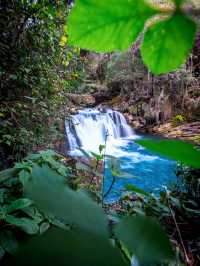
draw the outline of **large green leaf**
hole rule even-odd
[[[79,226],[79,227],[89,231],[108,236],[107,227],[107,218],[100,207],[94,202],[92,200],[87,194],[82,191],[74,191],[68,187],[66,183],[66,179],[58,174],[47,166],[45,165],[41,167],[34,165],[32,172],[32,178],[26,183],[25,187],[25,191],[29,198],[33,200],[39,209],[47,214],[51,214],[59,219],[63,220],[67,223]]]
[[[62,230],[53,230],[49,230],[40,236],[32,239],[27,242],[20,248],[18,253],[10,259],[10,261],[5,265],[26,266],[45,266],[43,265],[54,266],[56,265],[61,266],[81,266],[125,266],[129,265],[124,261],[119,251],[111,245],[109,239],[102,238],[96,234],[92,235],[82,231]]]
[[[5,211],[8,213],[10,213],[19,209],[22,209],[27,207],[31,205],[32,203],[33,202],[29,199],[21,198],[22,199],[18,199],[14,201],[9,205],[5,208]]]
[[[185,142],[177,140],[162,140],[158,141],[152,140],[137,140],[136,142],[141,145],[153,152],[169,158],[170,159],[178,161],[188,166],[190,166],[196,168],[200,168],[200,151],[195,148],[192,144]]]
[[[12,215],[7,215],[5,219],[5,221],[20,228],[25,232],[28,234],[37,234],[39,231],[39,227],[37,223],[33,220],[28,218],[18,218]]]
[[[68,20],[68,31],[70,44],[76,45],[82,48],[103,52],[107,52],[119,50],[126,50],[136,39],[141,31],[143,30],[146,20],[157,12],[143,0],[103,0],[99,1],[93,0],[77,0]]]
[[[192,48],[195,36],[196,30],[196,24],[191,20],[180,13],[181,14],[177,13],[166,20],[160,21],[149,27],[145,34],[143,42],[141,49],[142,56],[145,63],[151,71],[155,74],[160,74],[175,70],[179,67],[184,63]]]
[[[152,219],[141,216],[135,217],[128,217],[121,221],[117,226],[115,230],[116,235],[128,249],[131,252],[136,255],[139,261],[147,263],[155,262],[159,262],[167,260],[171,260],[173,258],[173,254],[170,243],[168,238],[158,223]]]

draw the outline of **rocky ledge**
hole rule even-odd
[[[199,144],[200,144],[200,122],[196,122],[186,123],[180,125],[176,125],[176,127],[173,123],[169,122],[162,125],[158,125],[153,127],[150,131],[155,134],[159,134],[165,136],[169,138],[175,138],[184,140],[193,141]]]

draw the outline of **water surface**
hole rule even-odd
[[[176,167],[176,162],[152,153],[146,149],[135,143],[133,139],[121,139],[114,143],[113,144],[111,155],[117,156],[121,171],[130,174],[134,176],[134,178],[127,178],[126,175],[122,178],[117,178],[113,188],[105,200],[107,202],[112,202],[117,200],[126,191],[125,186],[127,184],[132,184],[148,192],[158,195],[160,191],[164,189],[164,187],[168,187],[175,182],[177,178],[175,173]],[[105,175],[105,179],[104,194],[108,190],[113,179],[111,171],[109,167],[109,163],[108,160],[106,164]]]

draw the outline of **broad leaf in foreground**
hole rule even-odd
[[[191,144],[183,141],[175,140],[163,140],[159,141],[151,140],[137,140],[136,142],[146,148],[153,152],[169,158],[170,159],[178,161],[188,166],[190,166],[194,168],[200,168],[200,151]]]
[[[55,229],[53,230],[49,230],[40,236],[31,239],[27,242],[20,248],[18,253],[10,259],[6,265],[25,266],[45,266],[43,265],[54,266],[56,265],[61,266],[81,266],[129,266],[124,260],[119,250],[118,250],[112,246],[109,240],[96,235],[97,234],[89,234],[83,231],[75,230],[61,230]]]
[[[197,27],[194,21],[193,21],[181,14],[178,13],[167,19],[158,22],[149,27],[146,32],[144,38],[141,48],[142,57],[144,62],[148,67],[154,74],[160,74],[175,70],[182,65],[185,61],[191,50],[193,46],[194,41]]]
[[[118,224],[115,230],[116,235],[128,249],[132,253],[137,257],[140,262],[150,263],[153,262],[160,262],[173,259],[173,254],[170,243],[168,238],[158,223],[152,219],[141,216],[135,217],[128,217]]]
[[[69,188],[64,177],[58,174],[49,167],[44,165],[43,167],[35,166],[33,167],[31,179],[25,186],[25,191],[28,197],[34,201],[39,210],[40,210],[46,214],[51,214],[58,218],[63,219],[66,223],[75,225],[85,230],[106,236],[108,236],[107,225],[107,218],[100,207],[85,193],[82,191],[75,191]]]
[[[100,52],[123,51],[130,47],[143,29],[146,21],[148,19],[157,12],[153,7],[149,6],[146,1],[142,0],[103,0],[99,1],[93,0],[77,0],[68,20],[68,31],[70,44],[76,45],[82,48]]]

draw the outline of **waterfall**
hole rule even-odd
[[[68,144],[68,151],[71,156],[83,156],[83,153],[80,148],[89,153],[94,152],[99,153],[99,144],[106,144],[105,155],[110,155],[115,157],[117,161],[117,166],[120,172],[124,174],[122,177],[117,177],[112,190],[106,198],[105,201],[109,203],[114,202],[120,198],[125,190],[125,185],[131,184],[145,191],[158,195],[164,186],[168,187],[169,183],[176,180],[175,170],[176,168],[176,162],[163,158],[151,153],[146,149],[143,148],[134,141],[133,140],[145,137],[140,135],[136,135],[133,129],[128,125],[124,116],[120,113],[116,111],[108,109],[84,109],[66,119],[66,136]],[[104,192],[108,191],[113,180],[113,173],[109,163],[110,162],[109,157],[106,157],[104,171],[105,177],[104,188]],[[138,178],[129,178],[134,176]]]
[[[73,153],[81,148],[87,151],[91,151],[98,152],[98,148],[100,144],[108,143],[114,140],[122,138],[129,138],[134,136],[134,132],[132,128],[128,125],[124,116],[119,112],[109,109],[104,109],[100,110],[96,109],[85,109],[80,111],[76,114],[71,116],[65,123],[66,129],[67,141],[68,139],[69,152]]]

